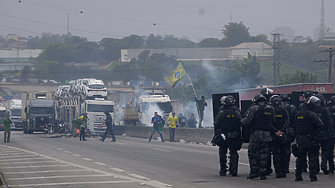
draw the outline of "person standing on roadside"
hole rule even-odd
[[[104,134],[101,140],[100,138],[100,141],[104,142],[105,138],[106,138],[108,133],[110,133],[112,135],[112,139],[111,142],[115,142],[116,140],[114,133],[113,124],[112,118],[109,112],[107,111],[105,111],[104,114],[106,115],[106,119],[103,121],[103,125],[105,123],[106,125],[106,129]]]
[[[79,133],[80,141],[82,140],[83,137],[83,141],[88,141],[85,138],[85,131],[87,127],[87,120],[88,118],[86,113],[84,113],[84,115],[72,121],[72,123],[75,127],[79,129]]]
[[[11,127],[12,122],[8,115],[6,115],[6,118],[0,122],[4,125],[4,143],[10,143]]]
[[[185,127],[186,125],[186,117],[182,115],[184,114],[180,113],[179,112],[178,118],[177,116],[179,123],[180,127]]]
[[[151,121],[152,124],[153,122],[153,125],[151,133],[149,137],[149,141],[147,142],[151,142],[152,138],[153,135],[156,130],[160,135],[162,143],[163,142],[165,142],[163,138],[162,133],[158,128],[158,123],[162,123],[162,119],[160,115],[159,117],[157,111],[156,113],[155,111],[154,116]]]
[[[173,115],[168,118],[169,128],[170,138],[170,142],[174,142],[175,132],[176,127],[177,123],[179,128],[179,122],[177,117],[175,116],[175,112],[174,112],[171,114]]]
[[[194,118],[194,113],[191,113],[191,115],[188,120],[187,123],[189,128],[196,128],[196,124],[198,123],[195,117]]]
[[[199,124],[198,128],[203,128],[201,124],[202,124],[203,119],[204,115],[205,106],[207,106],[207,102],[205,100],[205,96],[201,96],[201,99],[198,100],[196,94],[195,95],[195,99],[198,113],[199,117]]]

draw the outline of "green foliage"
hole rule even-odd
[[[31,70],[29,66],[24,66],[24,68],[22,69],[20,77],[23,78],[28,78],[29,74],[30,74]]]
[[[246,42],[250,41],[251,35],[250,37],[249,29],[243,23],[243,22],[238,23],[236,22],[231,22],[224,26],[222,32],[224,35],[225,36],[224,41],[225,46],[232,47],[230,46],[235,46],[244,42]]]
[[[317,76],[312,74],[313,73],[300,71],[295,71],[297,72],[293,74],[289,77],[288,75],[285,75],[285,79],[280,79],[280,82],[279,80],[278,85],[292,84],[299,83],[316,83],[317,81]]]

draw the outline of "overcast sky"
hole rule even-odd
[[[104,37],[121,38],[132,34],[141,35],[157,34],[164,35],[173,35],[177,37],[181,37],[185,36],[197,43],[200,39],[212,37],[221,39],[223,37],[221,30],[225,24],[230,23],[230,15],[232,15],[232,22],[238,22],[243,21],[252,35],[263,34],[269,34],[276,27],[288,26],[295,30],[295,35],[310,36],[313,38],[315,28],[319,27],[320,21],[321,0],[200,0],[21,0],[21,4],[16,0],[0,0],[0,34],[4,37],[9,33],[15,33],[24,37],[40,35],[43,32],[50,32],[54,34],[66,34],[67,30],[67,14],[70,13],[70,32],[74,35],[86,37],[91,41],[99,41]],[[335,17],[335,11],[331,11],[335,4],[335,0],[325,0],[325,18],[326,26],[335,29],[335,22],[331,19]]]

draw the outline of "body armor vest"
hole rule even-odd
[[[264,104],[262,107],[261,105],[257,112],[255,118],[254,129],[257,130],[265,131],[269,131],[271,130],[271,126],[273,119],[274,113],[272,109],[268,104]]]

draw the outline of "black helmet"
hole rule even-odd
[[[234,96],[229,95],[227,96],[223,96],[221,99],[221,104],[225,105],[226,106],[234,105],[235,101],[233,97]]]
[[[309,98],[309,97],[314,95],[313,91],[310,89],[309,89],[305,91],[303,95],[305,99]]]
[[[266,99],[264,95],[260,93],[259,93],[255,94],[255,95],[252,101],[253,102],[257,103],[258,102],[262,101],[266,101]]]
[[[325,100],[323,95],[321,94],[316,94],[318,95],[314,95],[318,98],[319,98],[321,102],[320,101],[320,105],[325,105]]]
[[[272,97],[271,95],[270,102],[272,106],[279,106],[281,104],[282,100],[280,96],[278,95],[273,95]]]
[[[268,88],[264,88],[262,89],[261,89],[260,93],[263,95],[268,95],[272,93],[273,91],[273,90]]]
[[[290,99],[291,98],[287,95],[289,94],[283,93],[281,94],[280,95],[280,96],[283,102],[284,101],[289,101]]]
[[[306,101],[306,104],[308,108],[313,110],[318,105],[320,105],[320,101],[321,103],[320,99],[314,96],[309,97]]]
[[[329,102],[331,104],[335,104],[335,96],[332,96]]]

